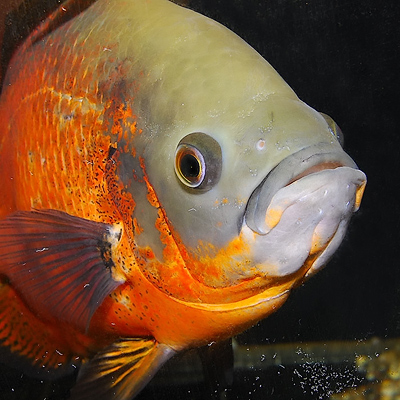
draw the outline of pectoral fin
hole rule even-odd
[[[114,278],[111,241],[118,239],[112,226],[72,216],[61,211],[49,210],[15,213],[0,222],[0,273],[7,276],[12,286],[30,308],[42,319],[52,318],[69,322],[84,330],[88,327],[91,317],[107,295],[123,282]]]
[[[163,364],[176,353],[175,351],[165,345],[159,343],[153,339],[145,338],[133,338],[129,339],[122,339],[100,352],[87,364],[83,366],[78,378],[77,385],[72,389],[70,400],[130,400],[141,391]]]

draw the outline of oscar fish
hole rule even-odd
[[[352,214],[359,208],[367,178],[343,149],[341,131],[332,119],[303,103],[267,61],[235,34],[217,22],[167,0],[96,0],[61,24],[56,19],[78,3],[70,0],[38,27],[16,51],[7,68],[0,100],[0,164],[2,193],[0,205],[0,328],[1,358],[36,376],[51,379],[80,369],[76,385],[71,389],[71,399],[131,399],[143,388],[165,362],[179,352],[232,337],[274,312],[286,301],[290,291],[325,265],[342,241]]]

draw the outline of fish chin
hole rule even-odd
[[[353,212],[357,211],[366,180],[365,175],[357,169],[350,167],[344,166],[333,169],[326,169],[306,175],[279,189],[273,196],[263,215],[264,219],[260,223],[265,233],[256,231],[244,221],[241,233],[251,248],[252,256],[257,271],[268,276],[281,277],[300,272],[302,276],[311,274],[324,265],[339,246],[345,234],[347,226]]]

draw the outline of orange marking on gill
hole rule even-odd
[[[134,219],[133,217],[133,222],[134,230],[136,235],[140,235],[143,231],[143,229],[137,220],[136,216]]]
[[[108,196],[115,205],[115,210],[117,210],[120,216],[119,217],[124,223],[126,228],[130,230],[132,239],[134,234],[132,230],[132,215],[136,204],[132,196],[129,192],[125,191],[123,184],[119,179],[116,173],[116,171],[118,164],[118,151],[115,152],[107,162],[105,168],[105,180],[107,184]]]
[[[130,137],[128,134],[134,135],[136,132],[136,118],[133,113],[130,107],[124,104],[120,103],[119,104],[114,100],[110,100],[106,106],[106,115],[111,119],[111,124],[110,133],[116,136],[118,142],[124,140],[124,142],[128,142]],[[128,147],[124,147],[125,152],[128,152]]]
[[[181,243],[177,234],[172,232],[169,221],[147,176],[144,160],[141,156],[139,160],[144,176],[144,180],[147,186],[147,199],[151,205],[157,209],[157,218],[155,222],[156,227],[160,233],[160,241],[164,244],[163,255],[163,264],[159,263],[157,260],[147,259],[146,254],[151,250],[147,248],[141,250],[141,255],[146,261],[143,272],[157,287],[161,288],[164,292],[178,297],[187,296],[197,299],[196,288],[191,287],[195,283],[188,272],[184,261],[182,257],[182,252],[185,253],[185,249]]]

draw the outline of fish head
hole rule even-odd
[[[146,246],[150,243],[159,263],[146,262],[145,270],[156,285],[178,299],[190,302],[219,303],[234,303],[262,295],[267,299],[282,295],[326,264],[341,243],[352,215],[359,207],[366,181],[366,177],[342,148],[337,126],[328,118],[296,99],[272,96],[256,103],[250,116],[228,120],[224,117],[221,123],[212,120],[212,124],[185,126],[168,136],[169,146],[149,146],[155,162],[150,162],[144,157],[146,167],[145,176],[163,211],[161,218],[164,228],[150,219],[137,239],[139,245]],[[176,258],[181,260],[181,266],[199,288],[193,293],[174,288],[173,282],[163,278],[169,259],[177,272]],[[174,241],[159,240],[165,235],[165,226]],[[174,256],[167,258],[174,247]],[[159,226],[152,230],[150,225]]]
[[[367,178],[342,148],[340,131],[333,120],[303,103],[268,62],[241,39],[219,24],[195,13],[172,4],[163,4],[162,8],[179,7],[172,13],[162,9],[152,10],[148,23],[126,46],[124,54],[134,53],[138,57],[130,64],[133,82],[132,108],[137,118],[136,134],[127,144],[135,150],[120,154],[118,168],[119,177],[136,202],[133,219],[139,228],[135,234],[136,249],[142,249],[143,273],[161,290],[182,301],[207,304],[232,303],[261,295],[267,298],[281,295],[326,264],[341,242],[352,214],[358,209]],[[163,14],[164,25],[152,23],[155,14]],[[161,7],[157,1],[146,4],[146,13],[154,4]],[[148,41],[146,37],[158,37],[157,41]]]
[[[195,278],[212,288],[232,286],[253,280],[258,290],[286,278],[295,284],[325,265],[342,241],[352,214],[359,208],[366,181],[365,176],[342,148],[331,121],[297,100],[273,98],[261,102],[260,118],[263,122],[254,127],[255,110],[246,126],[231,125],[229,131],[222,129],[197,129],[187,134],[182,132],[176,141],[175,151],[170,159],[170,176],[160,185],[159,197],[171,225],[178,234],[190,257],[187,261],[187,267]],[[167,185],[174,186],[173,195]]]

